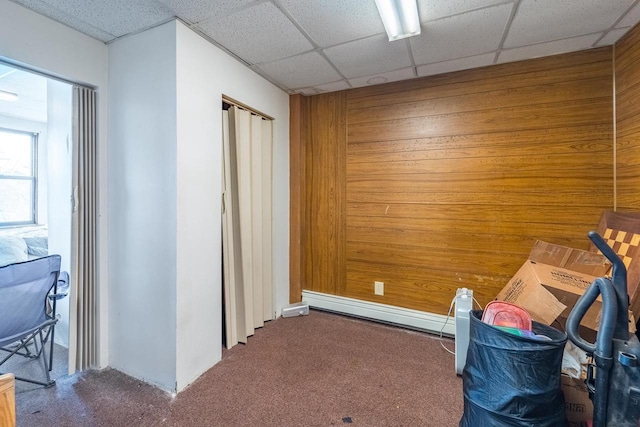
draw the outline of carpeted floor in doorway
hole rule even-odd
[[[54,425],[60,426],[337,426],[350,424],[357,426],[456,426],[462,414],[462,380],[455,375],[453,356],[442,348],[437,337],[319,311],[312,311],[309,316],[274,320],[256,332],[247,345],[239,345],[224,353],[222,360],[176,397],[111,369],[86,372],[76,376],[59,378],[56,386],[49,389],[36,388],[16,389],[18,427]],[[446,344],[453,348],[453,341],[447,340]]]

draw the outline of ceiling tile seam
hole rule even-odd
[[[322,50],[318,44],[314,41],[306,31],[289,12],[287,9],[282,6],[278,0],[270,0],[290,21],[301,33],[311,44],[316,52],[327,61],[327,62],[338,74],[342,79],[346,80],[350,87],[352,87],[348,81],[346,77],[326,55]]]
[[[203,38],[207,41],[226,53],[231,56],[239,62],[249,68],[253,69],[253,65],[243,59],[216,41],[202,30],[195,24],[193,25],[189,25],[180,18],[177,17],[174,19],[184,24],[188,28]]]
[[[415,68],[410,66],[408,67],[403,67],[386,72],[382,73],[368,75],[351,78],[354,80],[357,79],[362,79],[366,78],[369,79],[381,76],[383,74],[392,73],[404,70],[411,68]]]
[[[361,37],[353,39],[347,41],[324,47],[318,48],[321,50],[326,50],[341,46],[343,46],[351,43],[381,36],[381,35],[385,35],[386,37],[386,32],[381,32]],[[399,42],[399,40],[394,41],[390,42],[391,43]]]
[[[291,93],[289,89],[285,87],[265,74],[258,68],[250,64],[217,42],[205,33],[200,30],[196,25],[190,26],[181,19],[176,17],[174,19],[182,23],[189,29],[203,38],[210,43],[224,52],[243,65],[250,69],[257,74],[272,84],[284,91],[284,92]]]
[[[467,59],[472,58],[479,56],[486,55],[499,52],[497,49],[493,49],[488,51],[478,53],[474,53],[474,54],[461,57],[434,62],[428,63],[417,64],[416,67],[429,66],[433,65],[442,64],[449,62]]]
[[[627,10],[623,13],[620,16],[608,29],[603,32],[602,36],[595,41],[592,45],[592,47],[596,47],[597,45],[609,32],[614,30],[619,22],[621,22],[640,1],[640,0],[635,0]]]
[[[353,87],[348,80],[348,79],[337,67],[327,56],[321,49],[318,53],[318,54],[323,57],[336,72],[346,81],[350,88]]]
[[[339,73],[349,86],[351,89],[353,86],[350,82],[348,77],[344,76],[342,72],[334,65],[326,55],[323,51],[330,49],[334,47],[341,46],[354,42],[368,39],[378,37],[382,35],[386,35],[387,34],[384,32],[362,37],[345,42],[337,44],[323,48],[314,49],[324,57],[335,70]],[[414,62],[413,55],[409,47],[409,56],[413,64]],[[374,77],[382,73],[371,75],[368,77]],[[418,71],[414,70],[414,76],[417,77],[417,72]],[[405,43],[409,44],[408,39],[405,39]],[[389,72],[400,70],[399,69],[388,71]],[[353,77],[350,79],[359,78],[361,77]],[[408,68],[410,67],[403,67],[400,69]],[[399,40],[394,42],[400,42]]]
[[[257,67],[265,65],[267,65],[286,60],[311,53],[316,52],[320,53],[322,49],[318,48],[315,48],[307,50],[287,56],[278,59],[261,62],[249,65],[252,67]]]
[[[225,12],[217,16],[211,16],[200,21],[192,22],[193,25],[199,25],[208,23],[209,21],[223,19],[242,11],[261,4],[269,2],[269,0],[257,0],[249,3],[240,5],[229,9]],[[191,22],[182,18],[184,22]]]
[[[321,86],[324,85],[337,83],[341,81],[346,81],[344,82],[349,83],[351,88],[353,88],[349,80],[365,78],[372,78],[380,76],[387,73],[391,73],[412,68],[416,68],[411,66],[407,66],[380,73],[367,75],[350,78],[345,78],[336,80],[331,82],[318,84],[313,86],[305,86],[292,88],[291,90],[296,91],[317,86]]]
[[[269,76],[260,70],[251,70],[263,78],[270,83],[279,88],[283,91],[289,94],[293,93],[290,89],[285,86],[282,85],[278,82],[274,80]]]
[[[475,12],[482,10],[517,2],[518,4],[521,0],[506,0],[504,1],[495,3],[490,5],[473,8],[463,11],[457,12],[447,15],[441,16],[437,18],[424,20],[424,21],[420,20],[421,24],[427,24],[450,18],[459,16]]]
[[[551,40],[539,42],[531,44],[514,47],[506,48],[501,49],[502,52],[505,52],[514,50],[546,44],[550,43],[559,42],[565,40],[569,40],[577,38],[595,35],[602,34],[602,31],[594,31],[594,32],[567,37]],[[588,50],[586,49],[579,49],[582,50]],[[551,55],[544,55],[547,56],[553,56]],[[602,46],[596,46],[599,47],[604,47]],[[573,52],[575,51],[570,51]],[[529,58],[532,59],[534,58]]]
[[[601,47],[603,46],[598,46],[598,43],[608,35],[612,30],[611,29],[607,30],[606,30],[601,33],[600,38],[599,36],[591,46],[591,48],[597,47]],[[602,45],[605,46],[607,45]]]
[[[317,86],[321,86],[335,84],[341,82],[349,83],[345,80],[347,79],[340,79],[331,82],[318,84],[313,86],[297,87],[299,88],[291,89],[296,91],[306,89],[315,89],[319,93],[326,92],[322,90],[317,88]]]
[[[353,87],[349,80],[329,58],[324,51],[328,49],[346,44],[379,36],[386,33],[382,32],[354,39],[341,43],[325,47],[320,47],[306,31],[289,12],[285,7],[280,4],[278,0],[271,0],[274,5],[281,10],[303,35],[314,47],[314,51],[320,54],[335,71],[341,76],[341,80],[345,81],[349,88],[353,88]],[[287,57],[289,58],[309,53],[309,51]],[[410,57],[413,63],[412,55],[410,52]],[[266,63],[256,64],[257,65],[262,65]],[[282,58],[278,60],[288,59],[286,58]],[[269,61],[273,63],[277,61]],[[413,73],[417,76],[417,72]],[[326,85],[330,83],[322,83]]]
[[[376,34],[353,39],[349,41],[336,44],[325,47],[315,47],[311,49],[297,53],[281,58],[274,60],[265,61],[253,64],[253,66],[259,66],[271,64],[280,61],[307,54],[313,52],[320,52],[336,47],[345,45],[354,42],[364,40],[386,34],[387,33],[381,32]],[[401,42],[400,40],[396,42]]]
[[[502,51],[507,37],[511,29],[512,24],[519,9],[522,0],[516,0],[513,4],[512,10],[503,33],[501,41],[499,42],[493,62],[493,64],[497,64],[500,55]]]
[[[638,3],[640,3],[640,0],[635,0],[631,6],[616,20],[610,28],[611,29],[615,28],[616,25],[625,18]]]
[[[79,21],[88,26],[101,33],[106,34],[114,38],[115,40],[116,36],[91,24],[90,24],[83,20],[75,17],[64,11],[48,3],[44,3],[48,6],[54,9],[63,15],[73,20]],[[92,38],[105,44],[109,42],[98,39],[70,26],[70,25],[44,14],[28,8],[38,14],[58,23],[77,32],[82,33]],[[27,8],[26,6],[14,0],[9,0],[23,8]]]
[[[405,42],[406,48],[410,58],[411,63],[411,67],[413,72],[414,77],[418,77],[416,64],[415,61],[411,46],[408,38],[404,38]]]
[[[295,18],[291,14],[284,6],[282,6],[278,0],[270,0],[272,4],[284,14],[287,18],[309,42],[314,48],[314,49],[318,49],[320,46],[314,41],[301,24],[299,24]]]
[[[174,15],[174,16],[167,18],[149,26],[147,26],[115,38],[106,42],[107,45],[119,40],[121,40],[144,32],[158,27],[166,24],[175,20],[177,20],[189,27],[183,20],[178,17]]]

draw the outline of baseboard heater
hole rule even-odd
[[[455,326],[451,319],[447,322],[447,316],[377,303],[311,291],[302,291],[302,300],[308,303],[310,307],[339,313],[403,327],[420,331],[438,334],[442,333],[447,336],[455,336]]]

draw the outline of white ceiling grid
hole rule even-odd
[[[176,17],[195,30],[245,63],[258,73],[290,93],[313,94],[388,82],[585,49],[613,44],[640,20],[640,0],[417,0],[423,34],[407,39],[388,43],[374,0],[135,0],[11,0],[93,37],[106,42],[156,26]]]

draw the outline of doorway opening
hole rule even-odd
[[[71,84],[46,77],[0,62],[0,265],[26,261],[43,256],[57,254],[61,256],[61,271],[71,272],[72,200],[72,149],[73,101]],[[67,374],[70,321],[69,298],[63,298],[56,301],[56,310],[59,320],[55,328],[52,379]]]

